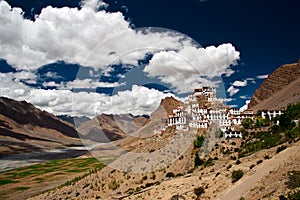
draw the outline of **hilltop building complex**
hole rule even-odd
[[[222,99],[217,98],[216,93],[216,88],[210,87],[203,87],[194,90],[194,93],[188,96],[188,100],[184,104],[173,110],[173,114],[168,116],[167,125],[168,127],[172,126],[176,126],[176,130],[202,129],[208,129],[212,123],[216,123],[220,126],[221,131],[225,133],[225,137],[242,137],[239,130],[243,120],[247,118],[254,120],[255,116],[252,110],[248,110],[241,112],[236,108],[232,108],[224,104]]]

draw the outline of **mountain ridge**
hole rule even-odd
[[[278,68],[272,73],[265,80],[254,93],[248,106],[248,108],[255,110],[262,109],[280,109],[282,110],[286,108],[288,104],[292,103],[298,100],[291,97],[296,96],[297,96],[297,92],[300,92],[298,87],[299,83],[293,83],[299,81],[300,77],[300,58],[298,63],[287,64],[283,65]],[[285,88],[292,84],[296,84],[288,90],[281,94],[277,94]],[[280,96],[285,96],[291,98],[284,98],[287,100],[289,99],[293,101],[284,101],[284,99],[281,99]],[[277,97],[274,99],[280,99],[280,102],[274,100],[270,100],[275,97],[273,96]],[[264,102],[267,101],[268,103]],[[280,104],[280,106],[277,105]]]

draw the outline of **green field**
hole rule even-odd
[[[42,192],[47,188],[47,189],[64,185],[72,183],[77,181],[89,174],[94,173],[103,167],[113,159],[107,158],[103,158],[103,162],[95,158],[81,158],[79,159],[69,159],[55,160],[47,162],[24,167],[3,172],[0,173],[0,199],[5,199],[13,197],[20,198],[18,195],[25,192],[29,194],[21,197],[24,198],[38,194]]]

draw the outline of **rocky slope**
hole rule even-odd
[[[132,133],[144,125],[147,121],[149,117],[147,116],[134,116],[130,114],[116,115],[101,114],[101,115],[92,119],[81,124],[78,130],[84,137],[98,142],[108,142],[121,139],[127,135]]]
[[[299,87],[296,85],[299,85],[300,73],[300,59],[298,63],[291,64],[287,64],[282,66],[277,69],[271,74],[268,77],[263,83],[255,92],[248,106],[251,109],[276,109],[276,104],[278,109],[284,109],[290,103],[292,103],[298,100],[299,101]],[[284,93],[279,96],[284,96],[284,99],[280,99],[278,96],[277,93],[283,90],[288,87],[291,89],[287,89]],[[273,99],[267,103],[263,106],[258,105],[266,101],[268,99]],[[285,99],[288,100],[283,103],[281,102]],[[297,96],[298,94],[298,98],[294,99],[293,97]],[[274,98],[276,94],[278,97]],[[295,83],[296,80],[299,83]],[[291,87],[291,85],[294,86],[295,87]],[[278,103],[280,105],[278,108]],[[268,108],[264,107],[268,106]]]
[[[71,124],[63,121],[51,114],[40,110],[31,104],[24,101],[17,101],[0,96],[0,156],[17,153],[21,153],[35,151],[41,151],[47,149],[64,148],[62,147],[73,145],[81,145],[81,143],[77,132]]]
[[[158,108],[152,113],[150,117],[145,115],[141,116],[134,116],[130,114],[114,115],[103,114],[90,120],[83,123],[81,125],[77,130],[85,137],[93,140],[99,142],[108,142],[117,140],[125,138],[127,136],[133,136],[128,138],[127,137],[128,142],[122,142],[122,144],[126,143],[131,143],[133,138],[143,138],[153,134],[154,130],[159,129],[165,122],[169,114],[172,114],[173,109],[177,108],[181,103],[173,97],[168,97],[162,100]]]

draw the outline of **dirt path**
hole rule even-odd
[[[269,173],[277,168],[283,163],[291,157],[299,157],[300,155],[300,147],[299,142],[296,146],[292,146],[276,155],[271,159],[266,161],[259,166],[257,166],[256,171],[251,175],[246,176],[236,183],[234,186],[220,194],[218,198],[216,199],[225,200],[237,200],[245,194],[246,192],[251,190],[256,184],[256,183],[269,174]]]

